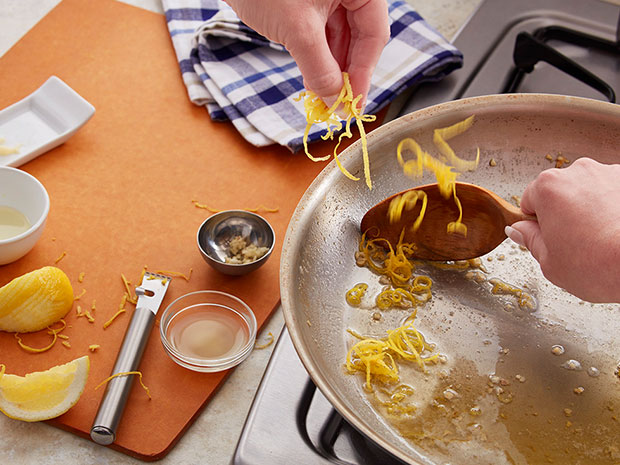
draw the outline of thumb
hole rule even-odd
[[[519,221],[509,226],[506,227],[506,233],[509,238],[521,245],[523,245],[529,249],[533,257],[540,263],[547,254],[547,247],[543,239],[540,225],[535,221]]]

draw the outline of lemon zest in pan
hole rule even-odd
[[[377,380],[384,383],[392,383],[400,381],[396,359],[402,359],[415,362],[421,371],[426,372],[426,365],[437,362],[439,358],[439,353],[431,353],[436,348],[427,342],[423,336],[413,325],[413,321],[410,321],[400,327],[393,330],[387,330],[387,338],[364,338],[353,345],[349,350],[346,357],[346,368],[349,373],[361,372],[365,374],[365,387],[367,391],[373,392],[372,381]]]
[[[307,123],[303,137],[304,153],[313,161],[317,162],[328,160],[331,155],[320,157],[315,157],[308,151],[308,138],[311,127],[315,124],[326,123],[327,133],[320,137],[324,140],[333,140],[335,133],[343,130],[343,123],[336,112],[341,104],[346,117],[344,124],[344,131],[340,133],[333,153],[334,159],[341,172],[348,178],[355,181],[360,179],[350,173],[342,164],[338,156],[338,148],[344,137],[352,138],[351,125],[353,118],[359,131],[361,140],[365,181],[369,189],[373,189],[370,174],[370,166],[368,153],[366,133],[364,129],[363,123],[376,121],[376,115],[362,114],[359,106],[361,95],[354,97],[348,73],[343,72],[343,86],[336,101],[329,107],[311,90],[302,91],[296,101],[303,100]]]
[[[387,240],[382,238],[366,239],[366,233],[363,233],[359,244],[359,252],[364,258],[365,265],[370,269],[378,274],[387,276],[395,287],[405,285],[413,276],[413,272],[415,267],[411,260],[415,251],[415,245],[402,242],[403,233],[394,249]]]
[[[349,305],[354,306],[359,306],[363,297],[365,293],[368,288],[368,285],[364,283],[358,283],[347,291],[345,299]]]
[[[110,376],[104,380],[94,388],[95,390],[117,377],[122,376],[137,375],[140,383],[142,387],[145,391],[150,401],[152,399],[149,388],[144,384],[143,379],[143,374],[139,371],[128,371],[126,372],[120,372]]]

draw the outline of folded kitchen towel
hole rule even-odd
[[[303,88],[303,79],[295,62],[283,46],[269,40],[244,24],[227,4],[220,0],[162,0],[170,34],[190,100],[197,105],[205,106],[213,120],[222,121],[230,120],[245,139],[257,147],[277,143],[296,151],[302,146],[306,120],[302,101],[296,101]],[[409,86],[422,82],[439,80],[462,64],[462,54],[424,21],[404,0],[388,0],[391,37],[382,54],[374,73],[364,113],[374,114]],[[327,129],[315,125],[309,133],[309,141],[319,140]]]

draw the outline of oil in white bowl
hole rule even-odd
[[[208,304],[199,304],[185,309],[175,315],[167,331],[169,339],[177,351],[188,357],[205,360],[216,360],[234,356],[247,344],[250,338],[248,325],[244,318],[234,310],[224,306]]]
[[[0,240],[3,240],[18,236],[29,229],[31,225],[25,215],[18,210],[8,206],[0,205]]]

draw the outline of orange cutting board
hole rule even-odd
[[[144,266],[152,271],[167,270],[187,274],[193,269],[190,280],[174,277],[162,306],[183,294],[200,289],[214,289],[232,293],[251,305],[261,327],[280,301],[278,276],[281,247],[287,224],[301,195],[324,165],[280,147],[258,149],[245,142],[230,123],[213,123],[204,109],[190,103],[183,84],[164,16],[110,0],[64,0],[0,59],[1,78],[0,109],[30,94],[52,74],[60,77],[97,108],[94,117],[65,144],[20,167],[38,178],[50,192],[51,208],[44,234],[33,250],[18,262],[0,267],[0,286],[31,270],[54,264],[66,272],[79,298],[66,318],[70,349],[59,343],[43,354],[28,354],[18,347],[13,334],[0,333],[0,363],[6,364],[6,373],[22,374],[46,369],[88,354],[92,363],[84,394],[70,411],[49,423],[87,438],[104,390],[94,388],[110,374],[133,308],[104,330],[102,325],[118,310],[124,290],[121,273],[135,286]],[[202,374],[189,371],[169,360],[160,343],[158,329],[154,327],[140,367],[153,400],[135,383],[113,448],[143,460],[155,460],[165,456],[230,373]],[[279,210],[274,213],[258,211],[270,221],[276,233],[276,249],[267,264],[250,275],[235,278],[219,274],[204,263],[195,243],[197,228],[210,213],[193,205],[192,199],[216,209],[250,209],[262,205]],[[50,338],[44,331],[23,336],[25,343],[42,348]],[[89,310],[95,302],[94,323],[76,316],[77,305]],[[311,147],[315,155],[331,152],[331,144],[323,143]],[[100,344],[100,349],[92,354],[88,349],[89,344]]]

